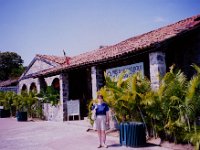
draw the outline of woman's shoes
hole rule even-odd
[[[103,146],[101,145],[100,145],[96,148],[101,148]]]
[[[100,145],[96,148],[101,148],[102,147],[107,148],[109,147],[105,144],[101,145]]]
[[[105,148],[107,148],[109,147],[105,144],[103,144],[104,149]]]

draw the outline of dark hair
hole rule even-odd
[[[98,93],[97,98],[102,98],[103,100],[103,95],[99,94]]]

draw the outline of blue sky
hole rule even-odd
[[[66,51],[67,55],[72,56],[88,51],[96,49],[101,45],[110,45],[115,44],[126,39],[152,30],[178,21],[194,15],[200,14],[200,0],[0,0],[0,52],[9,51],[13,51],[19,54],[24,61],[24,65],[28,65],[36,54],[42,54],[63,56],[63,49]]]

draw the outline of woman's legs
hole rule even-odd
[[[99,144],[100,142],[99,146],[102,146],[102,137],[101,130],[97,130],[99,139]]]
[[[105,145],[106,137],[105,130],[101,130],[101,135],[102,141]]]
[[[105,130],[101,130],[101,136],[102,138],[103,146],[107,148],[106,141],[106,135]]]
[[[96,125],[97,131],[98,132],[99,142],[100,143],[99,148],[103,146],[107,148],[107,145],[105,144],[106,140],[105,125],[106,117],[102,116],[97,116],[96,123],[95,121]]]

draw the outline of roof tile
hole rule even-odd
[[[160,43],[166,40],[176,36],[180,34],[200,26],[200,15],[197,15],[192,17],[185,19],[173,24],[157,29],[144,34],[133,37],[116,44],[111,46],[107,46],[96,50],[84,53],[70,58],[69,64],[68,64],[64,62],[64,58],[59,58],[55,56],[51,57],[51,60],[55,61],[59,61],[57,60],[58,58],[61,65],[62,63],[62,66],[58,66],[58,67],[40,72],[39,75],[43,75],[63,70],[72,67],[80,65],[88,64],[100,61],[103,61],[107,59],[114,58],[118,56],[132,52],[139,51],[150,46],[155,46]],[[41,56],[46,59],[50,59],[50,58],[46,56]]]

